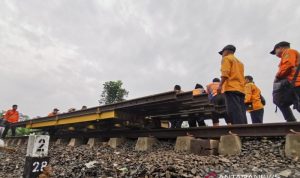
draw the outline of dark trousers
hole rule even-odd
[[[219,118],[224,118],[224,119],[227,125],[228,124],[232,123],[232,120],[229,118],[227,113],[223,114],[223,116],[219,114],[215,113],[213,113],[212,116],[212,121],[215,125],[215,123],[219,123]]]
[[[235,91],[231,91],[229,92],[225,92],[225,97],[227,114],[230,119],[232,120],[232,124],[247,124],[246,109],[246,107],[244,103],[244,99],[245,95],[242,93]]]
[[[224,106],[226,104],[225,99],[225,98],[224,94],[219,94],[215,96],[211,99],[211,103],[215,105],[216,106]],[[212,122],[215,123],[219,123],[220,114],[214,113],[212,115]],[[229,118],[226,112],[223,116],[227,124],[229,123],[233,123],[232,122]]]
[[[181,126],[183,122],[182,120],[178,119],[174,119],[170,121],[171,123],[171,128],[181,128]]]
[[[251,120],[252,118],[252,123],[263,123],[263,121],[264,109],[258,109],[260,110],[255,110],[250,112]]]
[[[290,105],[286,105],[284,106],[278,106],[278,107],[282,113],[284,118],[287,122],[295,122],[296,120],[296,119],[290,107]],[[298,96],[300,97],[300,87],[295,87],[295,91]]]
[[[152,122],[153,120],[154,128],[161,128],[161,121],[158,119],[153,119]]]
[[[15,127],[11,127],[9,122],[5,122],[5,124],[4,122],[5,128],[1,136],[1,138],[5,138],[7,134],[9,129],[11,129],[12,133],[12,136],[15,136],[16,130],[16,128]]]
[[[281,106],[277,107],[279,108],[283,115],[284,119],[288,122],[295,122],[296,120],[296,119],[290,107],[291,106]]]
[[[202,118],[195,116],[191,116],[188,121],[189,127],[197,127],[196,123],[198,123],[198,126],[206,126],[206,125],[203,118]]]

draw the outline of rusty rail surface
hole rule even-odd
[[[219,137],[223,135],[228,135],[229,133],[236,134],[242,137],[265,137],[280,136],[284,136],[292,132],[292,130],[299,132],[300,130],[300,122],[295,122],[291,123],[277,123],[255,124],[242,125],[222,126],[214,127],[210,126],[206,126],[193,128],[169,129],[153,129],[149,130],[143,129],[144,130],[122,129],[118,130],[106,131],[84,132],[80,132],[66,133],[59,135],[54,136],[60,138],[93,138],[102,137],[106,138],[119,137],[135,138],[140,137],[145,137],[168,138],[175,138],[178,136],[182,136],[191,135],[195,137],[202,138],[215,138]]]

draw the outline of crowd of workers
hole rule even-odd
[[[19,117],[19,112],[17,111],[18,107],[17,105],[13,105],[12,108],[12,109],[7,110],[3,116],[3,118],[0,118],[0,126],[4,126],[4,131],[1,133],[2,130],[0,130],[0,138],[5,138],[9,130],[10,128],[12,136],[15,136],[16,132],[16,127],[12,126],[11,123],[14,123],[19,122],[20,116]],[[59,111],[59,109],[55,108],[54,107],[53,111],[48,114],[48,117],[56,116],[56,115],[60,114]],[[74,108],[70,108],[68,111],[68,113],[76,111],[76,109]],[[87,106],[82,106],[81,110],[86,110],[87,108]],[[35,119],[39,118],[40,117],[36,117]]]
[[[265,100],[259,88],[255,84],[252,76],[244,76],[244,65],[234,54],[236,50],[236,47],[232,45],[227,45],[218,53],[222,56],[221,69],[221,79],[217,78],[213,79],[212,83],[208,84],[205,91],[203,86],[197,83],[192,95],[197,95],[207,93],[210,101],[215,105],[226,105],[226,113],[223,117],[228,125],[235,124],[247,124],[246,110],[250,113],[252,123],[263,123],[264,108]],[[294,109],[300,112],[300,55],[298,51],[290,48],[290,43],[283,41],[276,44],[270,53],[281,59],[278,67],[278,71],[275,77],[273,88],[273,103],[279,108],[283,115],[284,119],[288,122],[295,122],[296,119],[290,107],[292,104]],[[16,128],[10,125],[19,121],[19,114],[17,110],[18,106],[14,104],[11,109],[6,112],[1,122],[5,127],[4,131],[1,136],[3,139],[5,136],[10,128],[14,137]],[[189,116],[189,127],[201,126],[205,125],[204,118],[200,118],[196,116]],[[182,124],[182,120],[172,119],[171,124],[171,128],[180,128]],[[219,126],[219,115],[212,115],[213,126]],[[56,107],[48,116],[54,116],[58,114],[59,111]],[[182,92],[180,85],[175,85],[174,90],[179,93]],[[69,111],[70,113],[76,110],[72,107]],[[84,105],[81,110],[88,109]]]
[[[56,115],[60,114],[59,111],[59,109],[55,108],[54,107],[53,111],[48,114],[48,117],[56,116]],[[75,108],[70,108],[69,110],[68,108],[68,113],[73,112],[77,111],[76,110]],[[87,106],[83,105],[85,106],[82,106],[81,110],[86,110],[87,108]]]
[[[222,55],[221,70],[221,80],[218,78],[213,79],[212,83],[208,84],[205,91],[202,85],[198,84],[197,83],[193,94],[207,93],[210,101],[215,105],[226,105],[226,113],[223,117],[228,125],[235,124],[247,124],[246,110],[250,113],[252,123],[263,123],[264,107],[266,103],[265,98],[261,95],[261,91],[255,84],[252,75],[244,76],[244,65],[234,54],[236,50],[236,47],[232,45],[227,45],[218,53]],[[283,41],[276,44],[270,54],[275,55],[281,59],[278,67],[278,71],[275,77],[273,88],[273,102],[281,111],[284,117],[287,122],[295,122],[296,119],[290,107],[292,104],[294,109],[300,112],[300,56],[298,51],[290,48],[290,43]],[[191,117],[189,120],[189,126],[194,127],[197,121],[199,127],[200,126],[205,125],[204,120],[206,118],[196,118]],[[171,128],[180,128],[182,123],[183,122],[174,118],[171,122]],[[212,116],[213,126],[219,126],[219,119],[217,115]],[[178,93],[182,92],[181,87],[177,85],[173,88]]]
[[[245,109],[249,112],[251,117],[252,123],[263,123],[263,119],[264,111],[265,100],[261,93],[260,89],[256,86],[253,80],[253,76],[245,76],[245,80],[244,105]],[[218,90],[221,80],[218,78],[214,78],[212,82],[206,86],[206,90],[201,84],[196,84],[195,89],[192,91],[194,96],[202,94],[207,94],[210,102],[215,106],[226,106],[226,100],[224,91],[218,92]],[[196,122],[200,126],[206,126],[204,120],[209,118],[205,118],[194,116],[190,116],[188,121],[189,127],[197,127]],[[173,119],[171,122],[171,128],[181,128],[183,121],[178,119]],[[219,126],[219,120],[220,114],[214,113],[213,112],[212,119],[213,126]],[[235,124],[228,115],[227,111],[223,116],[227,125]],[[179,85],[175,85],[174,90],[178,93],[182,93],[181,86]]]
[[[222,56],[221,71],[221,81],[218,88],[218,93],[224,93],[228,117],[231,120],[232,124],[247,124],[246,109],[247,108],[251,115],[252,120],[254,123],[263,121],[263,106],[265,102],[258,87],[255,85],[251,76],[244,77],[244,65],[234,55],[236,49],[233,45],[229,45],[219,52]],[[299,113],[300,109],[300,77],[299,73],[300,69],[300,55],[298,51],[290,48],[290,43],[283,41],[276,44],[270,54],[275,55],[281,59],[278,67],[278,71],[275,77],[273,88],[273,102],[281,111],[284,117],[287,122],[295,122],[296,119],[290,107],[292,104]]]

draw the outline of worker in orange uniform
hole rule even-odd
[[[13,104],[12,109],[11,109],[6,112],[4,116],[5,122],[5,128],[3,133],[1,137],[4,138],[5,138],[9,129],[11,129],[12,133],[12,136],[15,136],[16,128],[16,127],[10,125],[13,123],[15,123],[19,121],[19,112],[17,110],[18,106]]]
[[[196,123],[198,123],[198,126],[207,126],[206,125],[204,120],[206,119],[203,117],[199,117],[198,115],[194,114],[190,114],[189,117],[188,121],[189,127],[195,127],[197,126]],[[193,90],[192,91],[193,96],[197,96],[199,95],[206,94],[206,92],[204,88],[201,84],[197,83],[195,86],[195,89]]]
[[[209,100],[213,100],[211,99],[218,94],[217,88],[218,89],[220,83],[220,79],[218,78],[214,78],[212,82],[212,83],[209,84],[205,87],[207,87],[207,91]]]
[[[274,46],[273,50],[269,53],[276,56],[281,59],[279,64],[279,68],[274,81],[273,96],[273,102],[278,106],[287,122],[295,122],[296,119],[290,107],[292,105],[294,105],[294,109],[297,109],[299,112],[300,103],[299,105],[300,89],[300,77],[299,73],[298,66],[300,62],[300,57],[299,52],[294,49],[290,49],[290,43],[283,41]]]
[[[56,116],[57,115],[59,110],[56,108],[55,109],[54,107],[53,112],[49,113],[48,116],[49,117]]]
[[[247,107],[247,111],[249,112],[251,117],[252,123],[263,123],[264,107],[264,106],[262,102],[261,92],[260,90],[255,84],[252,76],[245,76],[245,83],[246,81],[245,90],[245,103]]]
[[[181,126],[183,122],[182,120],[174,117],[171,117],[170,124],[171,122],[171,128],[181,128]],[[184,92],[181,90],[181,86],[179,85],[175,85],[174,88],[174,90],[176,93],[177,94]]]
[[[206,92],[204,88],[201,84],[197,83],[195,86],[195,89],[193,90],[192,91],[193,96],[201,95],[202,94],[206,94]]]
[[[244,66],[241,61],[236,58],[234,54],[236,50],[235,46],[231,45],[227,45],[218,53],[222,55],[221,72],[221,81],[218,88],[218,93],[224,91],[226,106],[227,113],[233,124],[247,124],[246,109],[244,102],[245,95],[244,92],[245,85],[244,74]]]
[[[207,86],[207,90],[209,101],[216,106],[224,106],[225,104],[225,98],[223,93],[218,93],[218,88],[220,84],[220,79],[218,78],[214,78],[212,82],[213,83],[208,84]],[[214,112],[212,116],[213,126],[219,126],[219,119],[220,115]],[[227,113],[226,112],[223,116],[227,124],[227,125],[231,125],[231,121],[229,119],[227,115]]]

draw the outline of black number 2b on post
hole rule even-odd
[[[23,177],[26,178],[35,178],[39,176],[42,172],[44,167],[46,167],[49,163],[50,158],[48,156],[48,151],[49,141],[50,137],[46,135],[30,135],[28,140],[27,151],[24,169]]]

